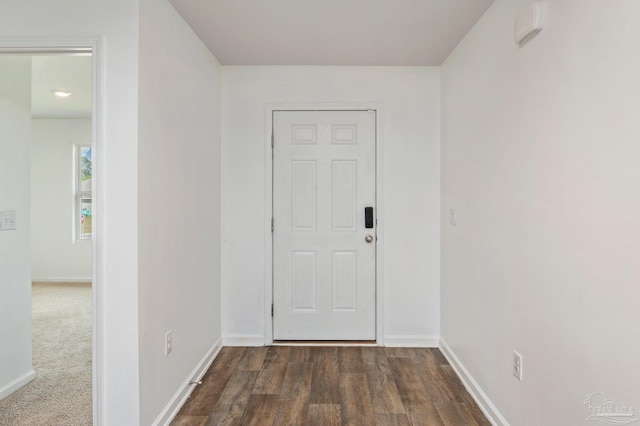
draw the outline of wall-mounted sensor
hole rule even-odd
[[[514,39],[515,43],[521,45],[533,37],[544,28],[544,5],[540,2],[533,2],[517,17],[514,28]]]

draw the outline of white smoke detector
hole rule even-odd
[[[520,45],[529,40],[542,30],[544,25],[544,5],[540,2],[533,2],[517,17],[514,28],[514,39],[515,43]]]

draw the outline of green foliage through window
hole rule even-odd
[[[80,166],[82,179],[84,181],[92,178],[92,174],[91,147],[83,147],[81,150]]]
[[[79,145],[76,148],[76,173],[75,191],[76,195],[75,208],[75,239],[79,241],[82,240],[90,240],[92,236],[92,147]]]

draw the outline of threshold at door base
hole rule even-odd
[[[302,340],[288,341],[279,340],[273,342],[271,346],[348,346],[378,347],[378,345],[375,340],[369,341],[300,341]]]

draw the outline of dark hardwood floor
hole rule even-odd
[[[273,346],[256,348],[224,347],[215,361],[173,422],[173,426],[198,425],[275,425],[385,425],[490,425],[438,349],[389,348],[375,347],[329,347]]]

